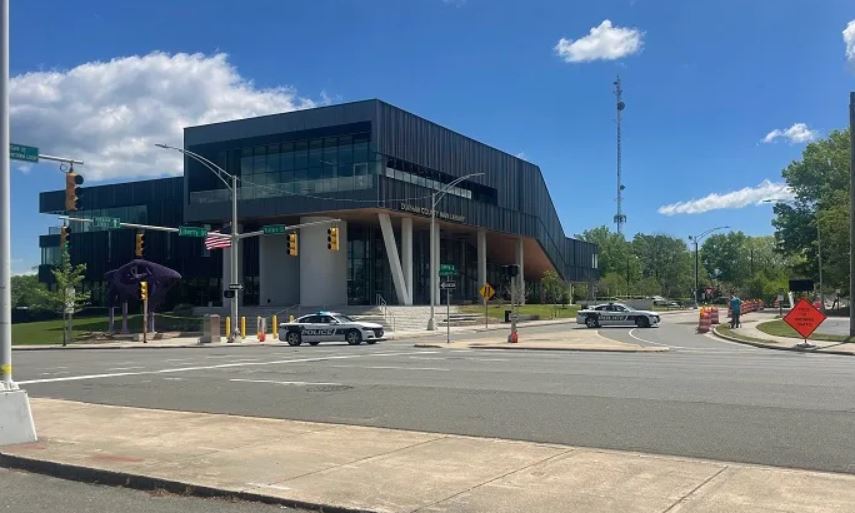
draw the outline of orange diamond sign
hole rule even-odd
[[[821,324],[826,319],[826,315],[805,299],[803,297],[783,319],[789,325],[800,334],[803,338],[807,339]]]

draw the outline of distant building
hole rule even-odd
[[[184,145],[240,177],[239,215],[242,232],[256,230],[267,224],[293,224],[327,218],[340,218],[341,251],[327,250],[325,225],[299,230],[299,256],[288,256],[286,235],[268,235],[242,240],[240,262],[243,304],[262,306],[372,304],[382,298],[390,304],[428,304],[430,196],[458,177],[471,173],[485,173],[452,187],[436,207],[440,235],[439,262],[455,264],[458,274],[454,302],[477,301],[479,286],[488,281],[501,291],[506,284],[501,265],[520,263],[530,296],[537,297],[537,283],[545,271],[552,269],[569,282],[586,282],[598,279],[596,245],[566,237],[539,167],[376,99],[267,116],[185,128]],[[113,216],[127,222],[171,226],[186,224],[221,228],[230,218],[229,192],[211,172],[192,159],[185,159],[185,176],[82,188],[80,217]],[[201,240],[148,230],[145,235],[145,258],[179,270],[186,279],[172,294],[171,303],[220,304],[228,282],[228,250],[205,250]],[[103,274],[134,257],[134,230],[103,231],[75,223],[71,240],[72,261],[87,263],[87,282],[97,302],[102,300]],[[50,266],[58,261],[59,230],[39,238],[42,251],[41,281],[51,282]],[[40,195],[40,213],[60,213],[63,208],[64,192],[54,191]]]

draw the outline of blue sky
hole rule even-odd
[[[736,0],[709,2],[622,0],[592,2],[472,0],[348,1],[342,0],[209,2],[152,0],[145,2],[12,0],[13,142],[39,146],[43,152],[85,157],[87,184],[178,173],[177,161],[150,146],[153,139],[180,144],[180,125],[327,103],[377,97],[541,166],[568,236],[611,221],[614,211],[615,127],[612,82],[619,72],[624,84],[624,172],[627,233],[662,232],[684,237],[724,223],[751,234],[771,234],[771,206],[751,203],[766,192],[782,194],[780,172],[804,148],[804,140],[846,126],[848,91],[855,88],[855,45],[848,61],[842,32],[855,17],[852,1]],[[13,272],[23,272],[39,262],[38,237],[53,221],[37,213],[39,191],[62,188],[62,177],[53,165],[38,165],[13,172]],[[674,207],[669,211],[690,212],[714,206],[748,206],[669,215],[658,212],[662,206],[747,188],[743,192]],[[763,139],[776,128],[783,134],[767,144]],[[564,55],[555,48],[565,38]]]

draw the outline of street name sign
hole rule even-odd
[[[286,231],[285,225],[279,224],[272,225],[264,225],[262,228],[263,233],[269,235],[283,234],[287,232]]]
[[[447,290],[456,289],[456,282],[452,281],[444,281],[440,283],[440,288],[444,290]]]
[[[479,290],[480,295],[486,300],[491,299],[495,294],[495,289],[489,283],[485,283]]]
[[[234,284],[229,284],[229,290],[241,290],[243,289],[243,285],[238,283],[232,283]]]
[[[439,273],[440,276],[453,276],[457,274],[456,269],[454,264],[440,264]]]
[[[10,144],[10,159],[36,163],[39,161],[39,151],[37,147],[14,144]]]
[[[96,217],[93,219],[93,223],[96,228],[109,229],[117,229],[121,227],[121,222],[119,218],[111,217]]]
[[[179,236],[196,237],[203,238],[207,236],[208,230],[203,227],[189,226],[179,226]]]
[[[806,299],[802,298],[783,319],[788,324],[806,340],[821,324],[826,319],[826,315],[819,310]]]

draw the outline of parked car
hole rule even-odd
[[[345,341],[351,345],[360,345],[363,341],[369,344],[373,344],[384,337],[384,327],[380,324],[358,321],[340,313],[328,312],[319,312],[317,313],[303,316],[292,322],[279,323],[279,339],[286,342],[292,346],[300,346],[304,341],[314,346],[323,341]]]
[[[589,328],[597,328],[603,326],[634,325],[640,328],[646,328],[657,326],[660,321],[659,315],[655,312],[636,310],[620,303],[608,303],[587,308],[579,311],[576,318],[577,324],[583,324]]]

